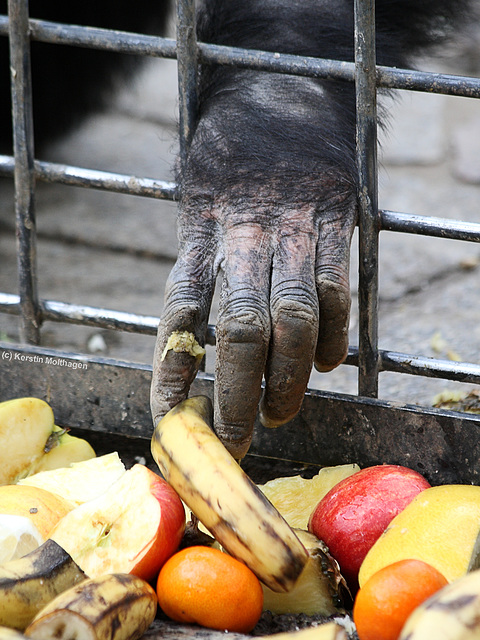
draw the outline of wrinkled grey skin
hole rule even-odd
[[[216,327],[217,346],[214,413],[216,431],[235,458],[242,458],[249,448],[264,375],[265,389],[260,406],[261,419],[265,426],[279,426],[294,417],[301,405],[313,364],[321,371],[328,371],[343,361],[347,352],[350,303],[349,278],[349,247],[356,220],[355,187],[350,177],[318,156],[311,158],[305,148],[298,154],[282,125],[277,139],[270,138],[268,155],[260,162],[254,151],[265,142],[252,140],[252,116],[263,110],[277,123],[297,106],[296,126],[309,119],[316,119],[326,97],[316,84],[310,86],[314,99],[310,110],[297,101],[298,81],[279,76],[271,80],[260,74],[245,75],[243,86],[236,79],[234,94],[227,91],[208,106],[197,127],[182,182],[182,195],[178,213],[179,255],[166,287],[164,312],[161,319],[154,359],[152,409],[155,422],[170,408],[186,397],[198,365],[194,357],[169,351],[163,362],[160,358],[169,335],[176,330],[191,331],[203,345],[216,278],[222,277],[220,310]],[[248,117],[238,113],[237,105],[249,104]],[[292,148],[290,164],[285,165],[284,153],[289,144]],[[234,115],[227,121],[221,116],[227,111]],[[282,151],[277,153],[274,145],[281,145]]]
[[[198,120],[187,162],[178,178],[182,190],[178,216],[179,256],[167,285],[154,360],[151,406],[155,422],[170,408],[186,397],[199,365],[194,357],[169,351],[164,361],[160,358],[169,335],[176,330],[191,331],[203,345],[216,277],[222,277],[220,313],[218,318],[214,416],[216,432],[236,458],[243,458],[249,447],[258,406],[263,424],[272,427],[289,421],[300,409],[313,363],[320,371],[329,371],[343,361],[347,353],[350,300],[348,267],[350,242],[357,218],[357,173],[355,159],[355,101],[352,84],[329,80],[318,80],[207,65],[200,71]],[[353,0],[203,0],[198,19],[198,37],[203,42],[353,61]],[[404,67],[410,57],[436,41],[459,16],[464,16],[468,0],[376,0],[377,64]],[[262,377],[266,388],[261,398]]]

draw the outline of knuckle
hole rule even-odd
[[[311,332],[312,328],[317,329],[319,316],[318,313],[318,305],[314,295],[310,292],[298,290],[293,293],[272,300],[272,317],[274,325],[280,324],[293,333],[299,332],[303,334],[306,332]]]

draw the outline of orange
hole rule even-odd
[[[360,640],[397,640],[404,624],[412,611],[434,593],[448,584],[447,579],[435,568],[421,560],[413,559],[404,559],[384,567],[370,577],[364,585],[358,592],[353,606],[353,618]]]
[[[263,592],[260,582],[253,572],[245,565],[231,556],[217,549],[204,546],[192,546],[181,550],[172,556],[163,566],[158,576],[157,591],[159,605],[165,614],[172,619],[179,622],[192,623],[218,630],[245,633],[251,631],[261,616],[263,605]]]

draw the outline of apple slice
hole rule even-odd
[[[117,452],[112,452],[104,455],[79,462],[70,463],[70,466],[38,472],[18,482],[20,486],[24,485],[38,487],[60,496],[76,506],[95,498],[109,489],[111,485],[123,475],[126,469]]]
[[[122,475],[106,492],[94,499],[82,504],[66,515],[52,530],[50,537],[66,551],[91,579],[109,573],[131,573],[149,582],[155,577],[164,563],[178,548],[185,528],[185,512],[183,504],[175,491],[166,481],[143,465],[137,464]]]
[[[14,484],[21,478],[27,476],[38,461],[44,454],[47,443],[54,430],[54,416],[53,411],[47,403],[39,398],[27,397],[0,402],[0,485]]]
[[[54,425],[52,433],[45,449],[45,453],[31,469],[32,474],[49,470],[53,470],[69,466],[71,464],[91,459],[96,456],[95,450],[85,439],[71,435],[67,429]]]

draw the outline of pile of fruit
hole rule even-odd
[[[360,640],[427,640],[440,638],[456,640],[480,637],[480,571],[479,567],[480,487],[468,485],[431,486],[417,471],[389,463],[361,469],[355,464],[324,468],[313,479],[279,478],[256,487],[212,432],[210,400],[199,396],[179,404],[158,423],[150,445],[160,474],[139,463],[127,469],[116,452],[97,457],[90,445],[55,425],[52,408],[39,398],[22,398],[0,403],[0,637],[69,640],[135,640],[143,635],[159,614],[178,623],[194,624],[216,630],[251,634],[263,612],[325,616],[329,621],[294,633],[296,640],[342,640],[357,635]]]

